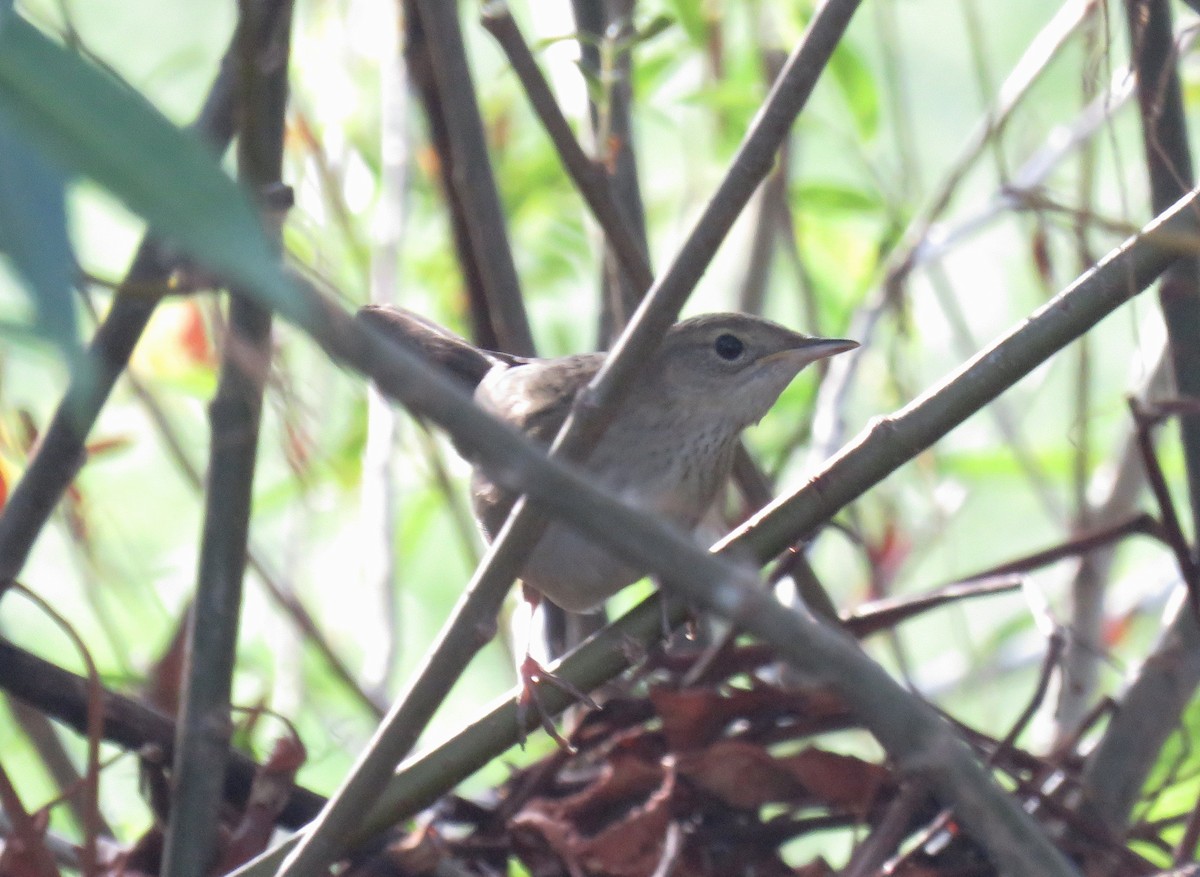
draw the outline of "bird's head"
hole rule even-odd
[[[680,322],[669,330],[656,356],[652,379],[657,391],[678,405],[693,406],[698,410],[723,411],[738,430],[763,418],[786,387],[805,366],[820,359],[859,347],[856,341],[807,336],[765,319],[743,314],[720,313],[700,316]]]

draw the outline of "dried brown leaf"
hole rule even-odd
[[[306,759],[306,751],[300,740],[292,734],[277,740],[271,754],[257,772],[240,822],[230,835],[214,873],[223,874],[233,870],[266,849],[275,827],[276,820],[286,805],[295,785],[295,775]]]
[[[778,759],[777,763],[819,800],[827,805],[857,813],[865,813],[873,806],[890,777],[888,770],[880,765],[851,756],[810,747],[796,754]]]
[[[797,801],[804,797],[806,788],[793,774],[783,768],[777,760],[761,746],[743,741],[720,741],[699,752],[687,753],[678,757],[678,772],[694,785],[732,807],[743,810],[754,810],[768,803]]]

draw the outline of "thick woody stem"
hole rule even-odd
[[[230,703],[249,533],[251,501],[263,394],[270,365],[272,314],[264,305],[234,290],[216,395],[210,407],[210,460],[196,593],[189,620],[186,674],[178,723],[172,774],[171,810],[165,837],[162,872],[177,877],[203,877],[210,871],[216,852],[220,809],[233,728]],[[280,185],[288,80],[292,0],[241,0],[239,21],[238,160],[240,181],[259,196]],[[273,210],[266,218],[278,242],[277,218]]]
[[[452,162],[449,184],[462,206],[461,218],[468,238],[473,269],[478,274],[495,338],[501,350],[521,355],[534,355],[535,347],[524,308],[502,207],[487,150],[483,126],[468,65],[456,4],[427,0],[416,0],[412,7],[418,14],[437,95],[438,110]]]

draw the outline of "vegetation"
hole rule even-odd
[[[694,3],[678,0],[496,4],[301,2],[70,4],[33,0],[0,8],[0,705],[0,874],[316,874],[343,860],[349,874],[1152,874],[1195,863],[1200,829],[1195,689],[1200,680],[1200,268],[1187,117],[1195,102],[1194,12],[1165,0],[974,3]],[[597,491],[477,411],[435,368],[351,317],[366,302],[396,302],[496,351],[545,356],[616,347],[557,456],[577,455],[679,313],[740,309],[863,346],[802,376],[747,439],[749,450],[704,535],[716,556]],[[611,600],[606,626],[555,670],[602,704],[591,711],[550,685],[542,699],[576,752],[518,728],[506,594],[541,513],[567,518],[653,570],[673,596],[665,615],[647,581]],[[467,505],[469,471],[447,435],[528,490],[530,510],[487,557]],[[548,612],[547,627],[573,647],[573,621]],[[268,851],[274,825],[294,829],[317,826]]]

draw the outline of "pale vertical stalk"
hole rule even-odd
[[[1096,691],[1102,657],[1101,632],[1105,588],[1113,552],[1107,549],[1081,557],[1071,583],[1069,635],[1066,641],[1055,700],[1054,737],[1060,743],[1067,740],[1087,713]],[[1077,377],[1074,398],[1074,427],[1076,434],[1072,476],[1075,528],[1076,532],[1089,532],[1094,525],[1095,518],[1088,494],[1093,452],[1089,415],[1092,402],[1091,385],[1092,359],[1089,339],[1085,336],[1078,343],[1074,352]],[[1092,65],[1104,50],[1104,18],[1094,9],[1083,27],[1085,59],[1081,101],[1084,108],[1095,101],[1102,81],[1098,68]],[[1095,202],[1096,144],[1090,138],[1080,146],[1078,196],[1081,209],[1086,215]],[[1094,263],[1089,225],[1081,219],[1075,229],[1077,263],[1080,271]],[[1136,458],[1136,444],[1128,434],[1122,446],[1121,462],[1131,461],[1140,488],[1140,464]],[[1128,503],[1117,503],[1118,511],[1128,511],[1139,492],[1134,490]]]
[[[394,546],[398,512],[395,490],[395,458],[400,426],[400,415],[373,385],[368,386],[367,434],[361,483],[361,511],[363,523],[364,583],[377,597],[381,609],[380,632],[386,643],[365,673],[377,695],[382,696],[389,686],[392,670],[401,647],[396,594],[398,558]],[[379,61],[381,101],[380,117],[380,204],[376,215],[370,269],[370,298],[373,303],[390,303],[396,301],[400,281],[398,269],[406,216],[405,207],[408,179],[409,149],[406,119],[408,111],[407,72],[402,50],[401,7],[397,4],[387,8],[396,14],[393,27],[389,27]]]
[[[1125,694],[1120,708],[1085,766],[1082,789],[1093,815],[1115,832],[1123,831],[1144,783],[1169,735],[1177,728],[1183,711],[1200,683],[1200,625],[1189,605],[1181,600],[1180,609]],[[1134,68],[1136,72],[1148,174],[1154,210],[1192,186],[1194,179],[1169,5],[1163,0],[1125,0]],[[1200,261],[1191,253],[1175,261],[1160,278],[1158,293],[1169,340],[1168,353],[1178,395],[1188,401],[1200,397]],[[1200,517],[1200,416],[1193,413],[1180,414],[1183,456],[1194,532]]]

